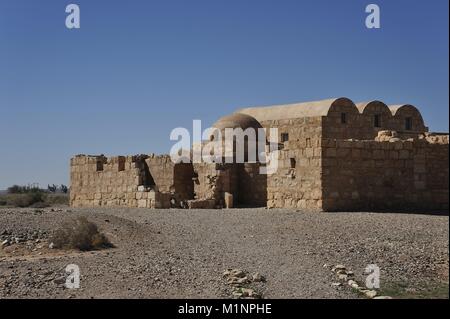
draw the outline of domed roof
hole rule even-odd
[[[240,128],[244,130],[248,128],[253,128],[255,129],[262,128],[261,124],[253,117],[245,114],[239,113],[235,113],[230,115],[222,117],[215,123],[211,126],[218,129],[223,130],[227,128]]]

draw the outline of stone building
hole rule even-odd
[[[272,175],[260,174],[260,167],[265,164],[247,160],[243,163],[173,163],[169,155],[146,155],[113,157],[78,155],[71,159],[71,179],[70,200],[71,206],[118,206],[160,208],[180,207],[189,208],[251,207],[294,208],[323,211],[352,210],[423,209],[448,209],[449,166],[448,162],[449,142],[448,134],[429,132],[418,109],[411,105],[388,106],[380,101],[354,104],[348,97],[321,101],[264,107],[245,108],[218,120],[213,126],[220,130],[228,128],[277,128],[279,137],[278,168]]]

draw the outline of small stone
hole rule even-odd
[[[259,273],[256,273],[252,275],[252,281],[257,282],[263,282],[265,281],[265,277],[263,276]]]
[[[54,249],[55,247],[55,245],[52,241],[49,245],[49,249]]]
[[[346,268],[344,265],[338,264],[339,265],[336,265],[332,268],[332,272],[336,272],[340,270],[344,270],[345,272]]]
[[[338,282],[335,282],[331,283],[331,286],[335,287],[339,287],[342,286],[342,283]]]
[[[358,289],[360,288],[357,282],[353,280],[349,280],[348,283],[348,285],[354,289]]]
[[[375,297],[377,294],[377,292],[373,290],[367,290],[363,291],[363,292],[366,296],[367,297],[371,299]]]
[[[241,292],[235,291],[231,294],[234,296],[239,298],[243,296],[243,294]]]
[[[241,290],[243,298],[244,297],[252,297],[254,294],[254,290],[249,288],[242,288]]]
[[[338,277],[339,280],[347,281],[347,275],[345,274],[339,274]]]
[[[392,297],[388,296],[377,296],[372,299],[394,299]]]
[[[9,239],[8,241],[7,239],[3,241],[1,245],[3,247],[1,248],[8,246],[10,244]]]
[[[230,275],[236,277],[245,277],[245,273],[241,270],[237,269],[234,269],[230,271]]]

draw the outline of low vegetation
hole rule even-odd
[[[449,284],[440,282],[430,282],[424,283],[415,288],[411,288],[407,283],[403,282],[397,282],[393,283],[385,283],[381,288],[379,294],[391,296],[396,299],[449,299]]]
[[[35,186],[25,186],[13,185],[7,189],[7,194],[0,194],[0,206],[15,207],[22,207],[43,208],[55,205],[68,205],[69,199],[65,185],[60,185],[61,192],[52,192],[48,190],[44,190],[39,188]]]
[[[51,240],[55,248],[68,249],[77,249],[83,251],[96,250],[104,248],[109,248],[113,246],[106,236],[98,230],[98,228],[96,224],[87,220],[85,217],[79,217],[73,221],[64,224],[58,229],[54,233]]]

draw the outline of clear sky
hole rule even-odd
[[[69,182],[69,160],[72,155],[81,153],[115,155],[145,153],[166,153],[175,142],[169,140],[170,131],[177,126],[192,128],[192,119],[201,119],[207,127],[219,117],[245,106],[279,104],[346,96],[356,102],[379,99],[388,104],[410,103],[419,107],[428,126],[434,131],[449,131],[449,86],[448,0],[365,0],[164,0],[156,1],[70,0],[0,0],[0,190],[10,185],[38,182],[42,185]],[[65,27],[65,7],[70,3],[79,4],[81,11],[81,30],[70,30]],[[365,6],[372,2],[381,7],[381,29],[366,29],[365,24]]]

